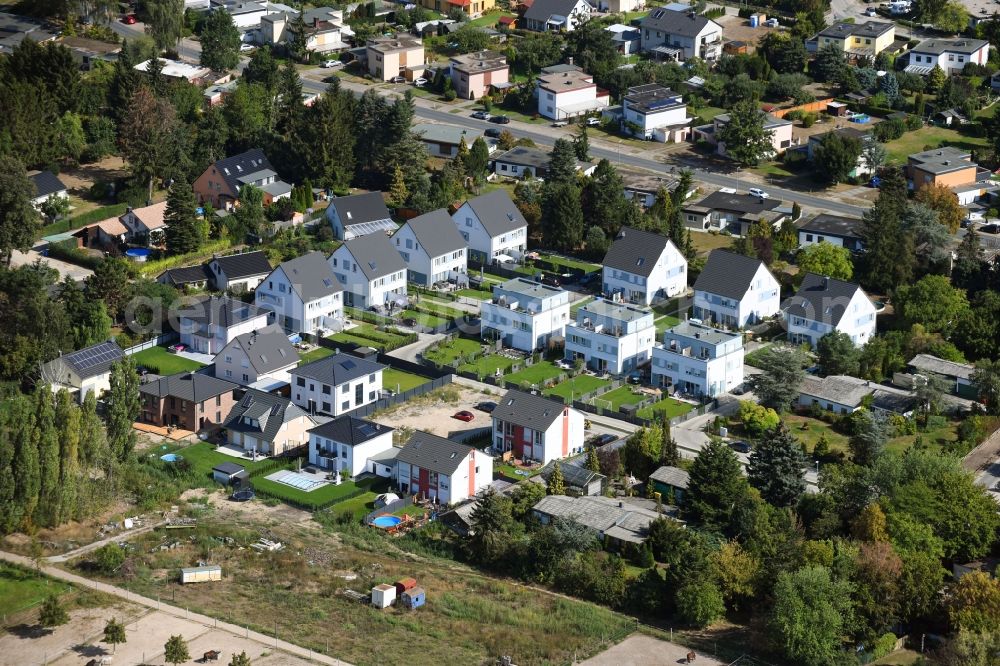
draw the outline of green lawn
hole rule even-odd
[[[575,318],[577,311],[586,305],[594,301],[595,297],[591,296],[583,299],[571,305],[570,311],[571,317]]]
[[[473,26],[494,28],[497,24],[502,16],[517,16],[508,12],[495,12],[490,12],[476,19],[467,22],[465,25]]]
[[[575,398],[579,398],[583,394],[594,391],[610,384],[609,380],[602,379],[591,375],[582,374],[562,382],[554,387],[543,392],[547,395],[557,396],[562,398],[566,401],[571,401]]]
[[[475,373],[478,376],[495,376],[498,368],[504,376],[514,364],[514,360],[510,358],[495,354],[490,355],[477,358],[475,362],[471,363],[467,363],[458,367],[459,371]]]
[[[703,119],[706,123],[712,121],[716,116],[726,112],[724,108],[707,106],[696,110],[691,111],[692,114]]]
[[[223,462],[234,462],[242,466],[249,472],[270,462],[268,458],[259,458],[255,463],[247,458],[239,458],[222,453],[216,451],[213,444],[206,442],[198,442],[182,449],[176,450],[177,455],[182,456],[184,460],[199,477],[211,477],[213,467]]]
[[[617,412],[624,404],[634,404],[639,402],[647,396],[640,392],[634,391],[630,385],[625,385],[603,394],[596,399],[596,405]],[[606,401],[610,402],[610,408]]]
[[[668,315],[664,315],[657,318],[654,322],[656,329],[658,338],[666,330],[680,323],[680,319],[674,316]]]
[[[803,414],[787,414],[781,417],[792,435],[805,444],[808,451],[812,451],[821,436],[825,434],[831,452],[849,454],[849,437],[836,431],[829,423]],[[890,438],[885,446],[887,450],[901,453],[913,445],[918,435],[928,447],[944,449],[958,441],[957,429],[960,422],[949,420],[942,426],[929,431],[920,431],[915,435],[904,435]]]
[[[418,324],[432,328],[446,324],[450,320],[433,315],[408,309],[401,312],[400,315],[403,319],[413,319]]]
[[[577,269],[589,273],[599,271],[603,268],[601,265],[556,255],[540,254],[539,257],[541,260],[548,261],[558,266],[564,267],[568,269]]]
[[[504,463],[494,465],[494,475],[498,477],[502,475],[509,479],[520,480],[530,478],[540,473],[542,467],[532,470],[528,470],[520,469],[510,464]]]
[[[50,594],[61,594],[69,589],[68,585],[45,577],[25,569],[6,564],[0,564],[0,615],[12,614],[30,607],[42,601]]]
[[[163,347],[154,347],[137,353],[132,357],[138,366],[144,367],[155,374],[168,375],[196,370],[202,367],[202,364],[172,353]]]
[[[915,131],[905,133],[900,138],[885,144],[888,151],[890,160],[900,163],[906,163],[907,157],[911,154],[923,151],[926,147],[937,148],[945,144],[961,149],[968,150],[988,146],[988,140],[984,137],[974,137],[966,136],[954,129],[932,126],[927,126]]]
[[[381,331],[373,324],[365,322],[357,325],[345,331],[328,336],[329,340],[354,343],[362,346],[377,347],[383,349],[388,346],[398,347],[405,339],[404,337],[387,331]]]
[[[387,368],[383,373],[383,388],[395,391],[404,392],[428,382],[431,381],[429,378],[391,368]]]
[[[479,341],[466,338],[453,338],[439,344],[436,348],[427,350],[423,352],[423,357],[427,360],[438,364],[445,365],[451,364],[455,360],[460,357],[464,357],[470,354],[480,352],[483,344]]]
[[[506,376],[505,380],[521,385],[524,383],[542,385],[548,380],[556,378],[565,373],[565,371],[557,367],[552,363],[548,361],[542,361],[525,368],[518,372]]]
[[[300,354],[299,366],[304,365],[308,363],[322,359],[333,354],[333,350],[322,347],[318,347],[307,352]]]
[[[482,301],[485,300],[489,300],[492,296],[492,292],[489,290],[467,289],[461,289],[454,292],[457,295]]]
[[[666,411],[667,417],[671,418],[685,414],[695,408],[689,403],[682,402],[669,397],[639,410],[636,415],[641,418],[652,419],[660,416]]]
[[[370,477],[356,482],[346,481],[338,485],[331,483],[308,492],[301,490],[280,482],[267,479],[263,475],[252,479],[252,484],[255,490],[267,493],[280,499],[288,500],[306,506],[318,507],[341,498],[345,498],[360,488],[373,492],[372,485],[384,486],[387,482],[383,479]]]

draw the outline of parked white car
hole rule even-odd
[[[761,189],[759,188],[751,188],[747,191],[749,195],[762,199],[766,199],[769,198],[769,194]]]
[[[335,68],[343,66],[343,62],[339,60],[326,60],[322,65],[323,68]]]

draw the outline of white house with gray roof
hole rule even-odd
[[[583,413],[568,406],[560,399],[510,389],[500,400],[492,413],[493,449],[498,453],[512,452],[514,458],[536,460],[545,463],[581,452],[584,446],[585,426]]]
[[[178,314],[180,342],[191,351],[206,354],[217,354],[231,341],[238,336],[268,326],[269,310],[229,297],[218,297],[213,295],[200,297],[184,304]]]
[[[836,330],[846,333],[856,346],[862,346],[876,334],[876,307],[857,284],[809,273],[804,278],[796,294],[785,301],[782,307],[783,315],[786,322],[788,340],[794,344],[807,343],[814,348],[822,336]]]
[[[431,156],[450,159],[455,157],[459,152],[461,144],[464,142],[467,148],[471,148],[472,144],[478,139],[483,137],[482,131],[452,125],[433,123],[419,123],[412,126],[412,132],[420,138]],[[486,145],[490,151],[495,150],[495,143]]]
[[[984,40],[965,38],[956,38],[950,39],[935,38],[922,41],[911,50],[909,56],[909,64],[904,71],[921,75],[927,75],[933,70],[935,66],[939,67],[948,75],[961,73],[967,63],[986,64],[989,59],[990,43]]]
[[[222,256],[214,256],[207,266],[213,288],[218,291],[250,291],[257,287],[273,269],[264,252],[259,251]]]
[[[464,280],[467,272],[467,247],[464,239],[445,210],[437,210],[410,219],[393,235],[392,242],[406,264],[408,275],[408,281],[428,288],[439,282]]]
[[[599,299],[586,304],[576,311],[576,321],[567,326],[565,336],[565,355],[567,359],[582,359],[587,367],[599,373],[608,373],[615,375],[631,372],[650,360],[656,336],[653,312],[645,307]]]
[[[607,297],[641,305],[650,305],[656,301],[682,294],[687,288],[687,261],[675,245],[665,236],[629,227],[623,227],[604,257],[602,274],[603,292]]]
[[[588,20],[594,10],[594,6],[586,0],[536,0],[525,12],[523,19],[525,29],[538,32],[557,31],[555,32],[572,31],[577,26]]]
[[[780,285],[764,263],[758,259],[720,249],[711,252],[702,271],[694,284],[693,316],[698,319],[736,329],[755,324],[781,312]]]
[[[570,305],[569,292],[525,278],[514,278],[493,287],[493,299],[481,303],[481,334],[484,340],[501,340],[504,346],[529,352],[546,348],[552,338],[563,336],[570,319]]]
[[[698,13],[692,8],[680,11],[668,8],[654,8],[641,22],[640,48],[644,52],[651,53],[655,58],[682,61],[695,57],[710,61],[719,58],[722,52],[722,26]]]
[[[519,259],[527,248],[527,222],[505,189],[499,189],[468,200],[452,215],[452,220],[467,243],[469,251],[469,258],[482,263],[493,263],[505,257]]]
[[[480,491],[492,483],[493,469],[492,457],[473,447],[422,431],[415,431],[396,456],[396,484],[402,494],[416,495],[445,505],[458,503],[475,496]]]
[[[291,398],[295,404],[310,413],[336,417],[377,400],[382,389],[382,376],[386,366],[376,362],[343,353],[338,353],[295,368],[290,371],[291,381]]]
[[[331,226],[335,238],[339,240],[349,240],[356,237],[375,233],[392,234],[398,226],[393,222],[381,192],[366,193],[334,198],[326,210],[326,217]]]
[[[283,330],[274,323],[264,328],[236,336],[215,356],[213,363],[215,376],[230,381],[243,385],[250,385],[265,380],[287,384],[290,380],[289,371],[298,365],[298,355]]]
[[[288,333],[312,333],[321,329],[328,330],[340,328],[343,323],[343,289],[321,252],[314,251],[278,265],[255,289],[255,302],[257,306],[272,311],[275,315],[274,321]]]
[[[374,463],[370,460],[392,449],[394,428],[368,420],[345,415],[316,426],[309,431],[309,450],[308,459],[311,464],[323,469],[336,470],[352,478],[366,471],[374,471]]]
[[[407,293],[407,265],[391,240],[383,234],[376,233],[357,237],[343,243],[328,259],[329,266],[344,289],[345,305],[363,309],[374,307],[405,305]]]
[[[714,397],[732,390],[744,381],[744,351],[742,334],[724,331],[688,320],[664,331],[663,344],[657,344],[652,351],[651,383],[655,386],[669,389],[674,392],[698,396]]]
[[[61,355],[41,366],[41,380],[50,385],[53,391],[64,389],[75,394],[81,405],[89,392],[94,392],[97,398],[104,392],[110,390],[110,378],[111,366],[124,358],[125,354],[114,340],[109,340],[76,351]]]

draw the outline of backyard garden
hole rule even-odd
[[[162,375],[170,375],[185,372],[191,372],[203,367],[200,363],[173,353],[163,347],[158,346],[143,350],[133,355],[133,359],[138,367],[142,367],[155,374]]]

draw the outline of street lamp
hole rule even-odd
[[[815,469],[817,476],[819,472],[819,461],[818,459],[814,461],[815,463]]]

